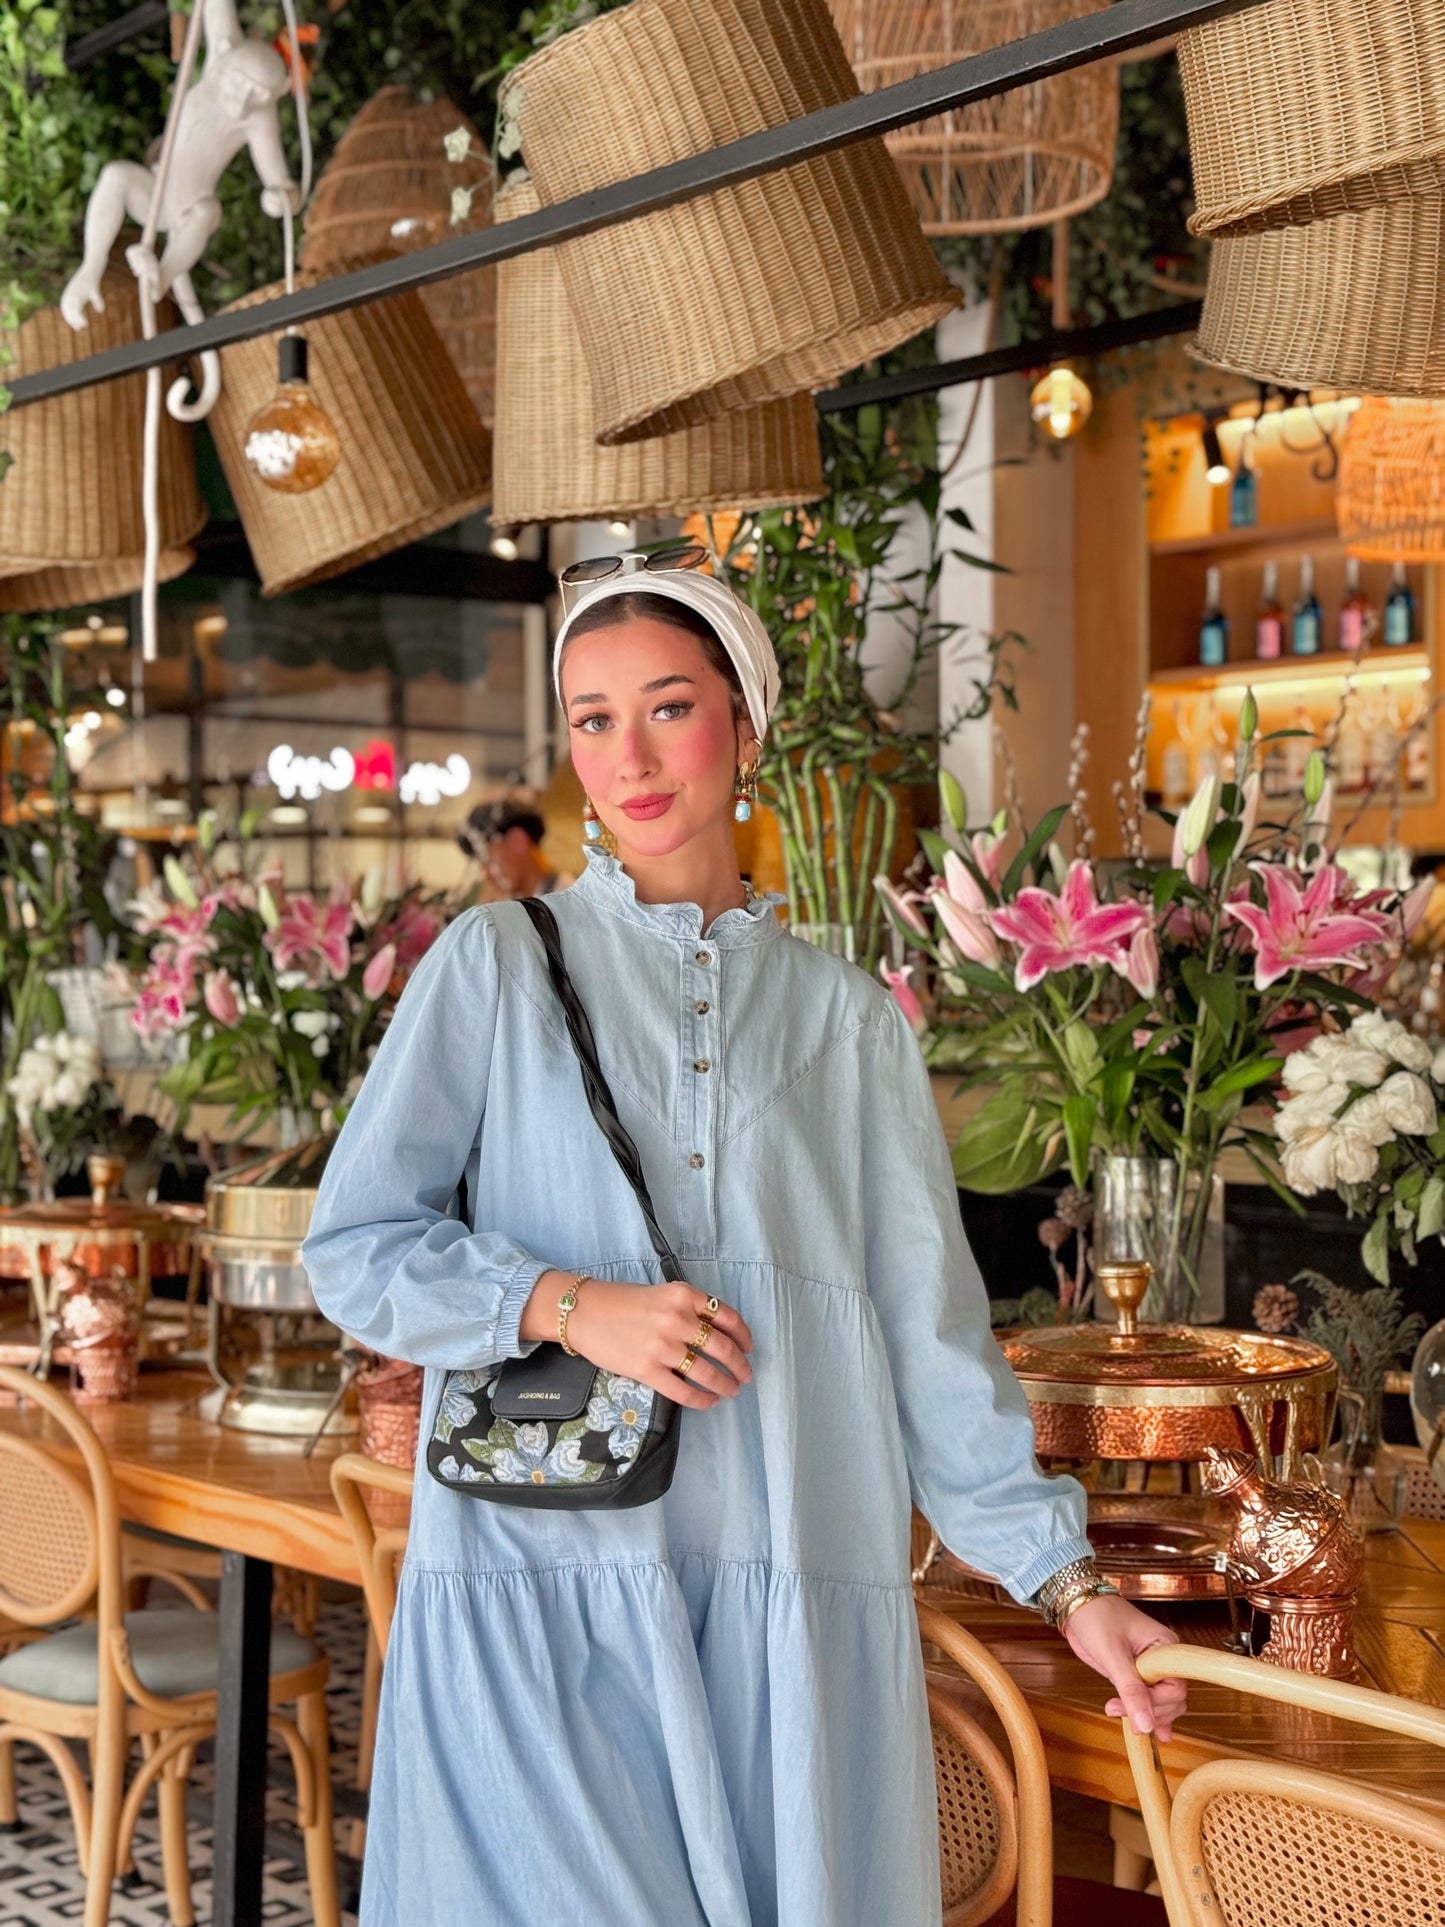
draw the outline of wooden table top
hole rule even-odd
[[[1051,1780],[1078,1793],[1136,1808],[1137,1802],[1119,1721],[1103,1716],[1108,1687],[1031,1613],[978,1596],[981,1588],[944,1581],[921,1586],[918,1595],[956,1619],[1000,1658],[1024,1693],[1044,1735]],[[1235,1755],[1282,1759],[1370,1781],[1445,1816],[1445,1754],[1436,1747],[1191,1681],[1188,1712],[1161,1753],[1171,1786],[1205,1760]],[[1400,1532],[1370,1537],[1357,1624],[1361,1684],[1437,1706],[1445,1706],[1445,1523],[1411,1519]],[[1187,1641],[1224,1648],[1230,1632],[1227,1610],[1223,1605],[1199,1605],[1158,1611]]]
[[[196,1403],[214,1384],[204,1371],[142,1371],[135,1396],[124,1403],[86,1407],[86,1414],[105,1447],[115,1477],[122,1514],[127,1520],[328,1578],[358,1583],[360,1577],[349,1535],[329,1489],[329,1461],[356,1441],[319,1442],[309,1459],[302,1457],[300,1439],[267,1437],[224,1428],[199,1416]],[[61,1440],[50,1421],[11,1402],[0,1402],[0,1428]]]

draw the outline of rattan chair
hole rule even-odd
[[[62,1627],[27,1642],[0,1659],[0,1825],[16,1822],[13,1749],[17,1741],[36,1745],[55,1766],[68,1799],[87,1888],[84,1927],[107,1927],[115,1870],[128,1866],[133,1825],[152,1784],[157,1790],[167,1903],[175,1927],[193,1923],[186,1845],[185,1784],[197,1743],[216,1731],[218,1654],[215,1616],[189,1607],[124,1614],[120,1521],[113,1479],[102,1445],[86,1420],[60,1391],[15,1369],[0,1366],[0,1392],[16,1395],[51,1421],[62,1443],[0,1432],[0,1616],[26,1629]],[[332,1825],[325,1657],[309,1640],[277,1627],[271,1645],[270,1706],[296,1701],[295,1721],[272,1710],[270,1721],[293,1760],[315,1927],[339,1927]],[[85,1740],[93,1763],[90,1787],[67,1740]],[[127,1789],[127,1754],[138,1739],[143,1758]]]
[[[329,1471],[333,1493],[351,1534],[361,1572],[368,1617],[356,1783],[358,1791],[369,1791],[373,1766],[381,1676],[397,1594],[397,1576],[408,1538],[409,1502],[413,1487],[413,1472],[355,1453],[346,1453],[334,1460]],[[359,1859],[364,1847],[364,1821],[355,1823],[349,1845],[352,1854]]]
[[[1125,1721],[1124,1736],[1171,1927],[1307,1927],[1347,1920],[1361,1927],[1416,1927],[1445,1918],[1445,1821],[1400,1797],[1343,1776],[1276,1760],[1232,1757],[1208,1762],[1187,1774],[1170,1795],[1153,1735],[1137,1736]],[[1179,1678],[1206,1682],[1437,1745],[1445,1756],[1445,1712],[1398,1697],[1190,1644],[1148,1649],[1136,1663],[1146,1681]]]

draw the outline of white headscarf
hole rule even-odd
[[[644,571],[635,566],[585,589],[561,626],[554,647],[553,670],[555,692],[561,704],[560,663],[563,648],[576,617],[604,599],[621,594],[657,594],[683,603],[704,617],[717,636],[736,669],[756,736],[761,745],[780,692],[779,670],[771,641],[758,615],[715,577],[688,570]]]

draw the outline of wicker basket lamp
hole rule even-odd
[[[1326,387],[1357,394],[1424,397],[1445,396],[1445,278],[1439,271],[1445,239],[1445,198],[1437,194],[1336,215],[1309,225],[1215,237],[1200,330],[1191,350],[1197,358],[1287,388]]]
[[[223,388],[209,424],[268,597],[332,577],[445,527],[486,504],[490,491],[490,440],[417,294],[406,292],[309,322],[311,387],[341,434],[342,453],[335,471],[324,484],[306,494],[279,495],[256,477],[242,454],[250,417],[274,392],[277,376],[276,336],[248,340],[222,351]],[[235,305],[247,307],[281,293],[279,284],[256,290]],[[298,285],[313,285],[320,275],[298,274]]]
[[[1272,0],[1179,34],[1178,52],[1186,99],[1197,205],[1191,228],[1209,234],[1312,221],[1338,213],[1445,191],[1445,8],[1436,0]]]
[[[1337,519],[1348,553],[1367,560],[1445,562],[1445,402],[1378,398],[1365,400],[1351,422],[1342,453],[1336,497]]]
[[[306,215],[302,264],[325,274],[358,259],[409,252],[491,224],[491,170],[484,143],[470,121],[444,97],[423,103],[398,86],[379,93],[355,115],[320,179]],[[486,267],[424,287],[419,294],[483,421],[491,425],[496,325],[495,270]],[[460,128],[472,137],[467,157],[451,162],[443,142]],[[451,216],[453,190],[459,189],[471,199],[468,213],[453,226]]]
[[[538,249],[502,264],[499,272],[498,387],[492,520],[500,524],[544,523],[600,517],[686,516],[695,512],[786,505],[815,499],[824,492],[816,412],[807,392],[734,413],[668,435],[614,447],[599,446],[595,439],[594,403],[581,346],[553,249]],[[495,207],[498,221],[518,218],[538,209],[536,190],[524,176],[505,185]]]
[[[926,234],[945,235],[1017,231],[1051,223],[1086,209],[1108,194],[1113,172],[1119,113],[1118,69],[1112,62],[1097,62],[1076,72],[1048,79],[896,131],[886,137]],[[840,36],[864,91],[873,91],[1100,9],[1108,0],[829,0]]]
[[[133,593],[143,582],[145,541],[141,485],[146,380],[142,374],[94,385],[5,416],[0,441],[16,464],[0,487],[0,609],[26,611],[59,608]],[[131,276],[113,273],[102,283],[106,306],[77,334],[52,306],[33,314],[16,333],[0,335],[0,347],[15,357],[5,372],[26,375],[139,339],[142,332],[138,298]],[[208,519],[195,477],[190,429],[162,411],[159,450],[160,580],[171,580],[191,566],[194,556],[186,546]],[[162,312],[160,327],[175,326],[175,317]]]
[[[958,301],[934,259],[884,144],[870,141],[561,244],[556,251],[592,381],[600,441],[642,440],[827,383],[935,322]],[[816,111],[859,91],[824,0],[633,0],[538,51],[509,76],[500,96],[503,125],[519,132],[522,154],[545,206]]]

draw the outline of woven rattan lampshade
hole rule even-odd
[[[931,254],[885,146],[871,141],[561,244],[556,251],[592,378],[599,439],[607,443],[647,438],[827,383],[934,322],[958,300]],[[545,206],[823,108],[859,92],[824,0],[633,0],[535,53],[509,77],[502,90],[503,130],[513,129]]]
[[[648,515],[687,515],[702,510],[782,505],[816,499],[823,491],[816,411],[807,392],[726,415],[668,435],[608,448],[597,444],[592,391],[576,327],[553,249],[539,249],[503,263],[499,271],[498,372],[493,520],[505,524]],[[534,186],[523,176],[508,183],[497,198],[499,222],[535,212],[539,204]]]
[[[1337,215],[1311,224],[1214,238],[1200,331],[1192,349],[1197,358],[1290,388],[1328,387],[1358,394],[1445,397],[1445,276],[1439,272],[1445,238],[1445,197],[1433,195]]]
[[[318,183],[306,216],[302,264],[325,274],[358,259],[409,252],[491,224],[491,170],[484,143],[470,121],[444,97],[423,103],[398,86],[383,89],[355,115]],[[495,270],[486,267],[419,289],[420,296],[483,421],[491,424],[495,334]],[[444,141],[459,128],[471,136],[469,153],[457,163],[448,159]],[[452,196],[459,189],[471,199],[468,213],[453,225]]]
[[[1178,56],[1185,91],[1197,207],[1190,226],[1201,234],[1300,222],[1445,189],[1445,9],[1438,0],[1273,0],[1179,33]]]
[[[1072,73],[1037,82],[901,129],[885,137],[926,234],[942,235],[1017,231],[1078,213],[1107,195],[1113,172],[1119,113],[1118,68],[1111,62],[1098,62]],[[1102,8],[1108,0],[893,0],[829,0],[844,47],[864,92],[882,88]]]
[[[310,383],[318,401],[340,433],[343,448],[336,470],[323,485],[305,494],[279,494],[258,480],[242,454],[249,419],[277,388],[277,338],[269,335],[222,350],[223,394],[208,421],[268,597],[326,579],[449,525],[487,503],[490,487],[490,439],[416,293],[407,292],[308,322]],[[254,291],[235,306],[247,307],[283,292],[279,284]],[[303,272],[297,285],[313,284],[320,276]]]
[[[137,375],[88,387],[0,418],[0,444],[16,463],[0,487],[0,609],[33,612],[134,593],[142,585],[145,543],[141,489],[146,377]],[[0,335],[0,346],[15,357],[3,370],[9,379],[70,362],[136,340],[142,332],[138,299],[130,276],[112,273],[102,282],[106,305],[80,334],[72,330],[53,306],[34,313],[16,333]],[[208,519],[195,477],[190,429],[162,411],[159,446],[160,580],[184,573],[195,557],[185,545]],[[175,326],[175,316],[165,309],[159,326]],[[175,374],[172,369],[163,376],[163,391]]]
[[[1367,560],[1429,562],[1445,562],[1445,402],[1376,398],[1366,399],[1350,422],[1341,458],[1336,497],[1337,520],[1348,553]]]

